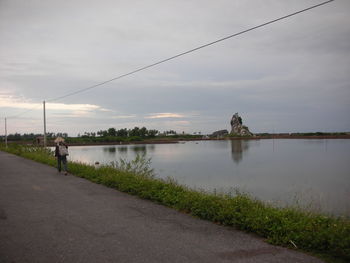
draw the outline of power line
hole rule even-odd
[[[214,41],[197,47],[190,50],[186,51],[165,59],[152,64],[148,65],[127,73],[99,83],[79,90],[69,93],[65,95],[50,99],[46,100],[48,102],[56,101],[67,97],[72,96],[91,89],[101,86],[108,83],[139,72],[155,66],[166,62],[185,55],[194,52],[198,50],[218,43],[226,40],[243,34],[257,29],[279,21],[313,9],[329,3],[336,0],[330,0],[321,3],[301,10],[275,19],[239,32],[219,39]]]
[[[257,29],[268,25],[282,20],[296,15],[310,10],[324,5],[336,0],[330,0],[318,4],[284,16],[278,18],[261,24],[239,32],[214,41],[197,47],[190,50],[186,51],[165,59],[152,64],[148,65],[127,73],[99,83],[64,95],[54,98],[46,100],[46,102],[51,102],[63,99],[64,98],[78,94],[83,92],[103,85],[113,81],[136,73],[177,58],[196,51],[203,48],[213,45],[226,40],[243,34]],[[9,119],[18,117],[34,110],[42,107],[40,104],[34,107],[18,114],[7,117]]]

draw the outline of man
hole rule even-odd
[[[63,164],[64,175],[67,175],[67,164],[68,146],[64,143],[64,139],[61,137],[59,137],[55,139],[56,146],[55,149],[55,156],[57,159],[58,164],[57,167],[59,172],[61,172],[61,164]]]

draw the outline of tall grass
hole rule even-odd
[[[117,161],[111,162],[109,166],[110,166],[118,170],[136,174],[139,176],[151,178],[155,178],[154,168],[153,170],[151,167],[151,158],[146,158],[145,154],[137,154],[136,158],[134,160],[130,161],[126,159],[121,158]]]
[[[180,185],[171,179],[159,179],[150,174],[147,160],[140,159],[133,164],[124,160],[111,166],[103,166],[99,168],[89,165],[73,162],[69,163],[69,170],[72,174],[109,187],[147,199],[151,200],[190,214],[199,218],[212,221],[219,224],[235,227],[242,230],[255,233],[265,238],[272,244],[301,249],[321,255],[331,262],[350,262],[350,222],[348,218],[340,217],[334,217],[308,212],[294,208],[277,208],[253,198],[245,194],[239,193],[233,196],[226,194],[214,194],[192,190],[185,186]],[[6,151],[43,163],[54,166],[56,162],[49,150],[19,146],[11,146]],[[143,163],[141,171],[146,171],[146,174],[138,173],[133,169]],[[0,150],[5,150],[4,146],[0,144]]]

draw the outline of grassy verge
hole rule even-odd
[[[93,166],[70,162],[69,167],[70,173],[97,183],[101,184],[174,208],[205,220],[209,220],[222,225],[233,226],[239,229],[255,233],[265,238],[272,244],[301,249],[320,255],[329,262],[350,262],[350,222],[348,218],[338,218],[310,213],[293,208],[276,208],[243,194],[238,194],[234,196],[224,195],[218,195],[192,190],[169,179],[165,180],[142,174],[138,174],[108,166],[97,168]],[[0,149],[27,158],[52,166],[56,164],[51,152],[40,148],[27,147],[16,145],[6,148],[0,144]]]

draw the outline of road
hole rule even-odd
[[[260,238],[229,227],[219,226],[207,221],[200,220],[174,210],[88,181],[71,175],[65,176],[57,172],[54,168],[0,151],[0,263],[73,262],[95,263],[106,262],[163,262],[245,262],[295,263],[300,262],[315,263],[322,262],[321,260],[293,250],[270,245]]]

